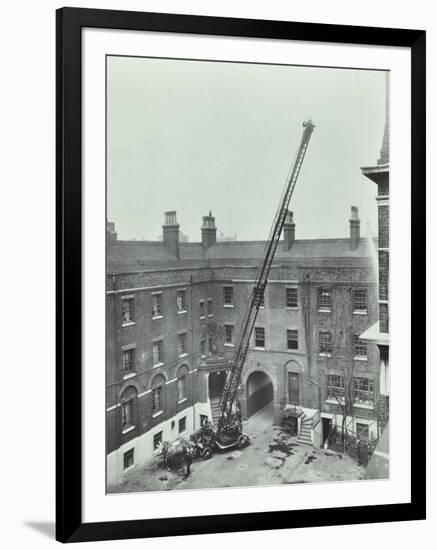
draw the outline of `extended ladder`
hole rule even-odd
[[[294,190],[314,126],[310,120],[303,123],[304,128],[300,144],[285,185],[264,251],[262,260],[259,266],[255,284],[240,328],[234,359],[234,366],[228,377],[220,399],[220,405],[222,416],[232,412],[232,408],[235,400],[249,346],[251,336],[264,293],[269,273],[279,241],[288,210],[289,203]]]

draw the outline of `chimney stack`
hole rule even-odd
[[[293,218],[293,212],[287,210],[287,213],[283,228],[284,243],[284,251],[288,251],[292,246],[295,240],[295,224]]]
[[[172,254],[177,257],[179,257],[179,226],[176,215],[176,211],[169,211],[165,213],[165,221],[162,227],[163,231],[163,242],[170,252]]]
[[[209,215],[203,217],[202,220],[201,234],[202,238],[202,243],[205,248],[209,248],[212,245],[216,243],[216,237],[217,229],[215,225],[215,219],[212,215],[211,211],[209,211]]]
[[[116,223],[107,221],[107,240],[110,241],[117,241],[117,233],[115,229],[115,224]]]
[[[350,250],[356,250],[358,246],[360,238],[360,222],[358,209],[355,205],[351,207],[350,229]]]

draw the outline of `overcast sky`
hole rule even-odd
[[[236,235],[240,241],[267,238],[283,187],[301,137],[303,120],[311,117],[315,127],[290,207],[295,212],[296,238],[329,237],[348,237],[351,204],[359,207],[363,235],[377,233],[376,185],[361,174],[360,167],[375,164],[382,142],[385,114],[384,72],[377,71],[155,59],[110,57],[108,61],[107,150],[108,220],[114,221],[120,239],[155,239],[161,233],[165,210],[176,210],[181,229],[193,241],[200,241],[201,217],[212,210],[220,234]]]

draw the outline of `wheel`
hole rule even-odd
[[[211,448],[208,447],[204,449],[202,453],[202,458],[205,460],[212,458],[212,452]]]
[[[238,442],[238,447],[240,450],[242,449],[248,444],[249,440],[248,436],[246,435],[241,435]]]

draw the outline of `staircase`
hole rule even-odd
[[[301,417],[301,422],[300,431],[297,440],[298,442],[303,444],[312,445],[312,439],[311,434],[313,418],[308,416],[304,412]]]
[[[212,419],[212,423],[215,429],[217,427],[218,420],[221,416],[221,409],[219,403],[219,398],[212,398],[210,400]]]

